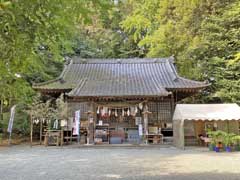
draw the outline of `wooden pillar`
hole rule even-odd
[[[148,136],[148,115],[152,113],[148,111],[148,107],[149,106],[145,105],[144,110],[142,114],[143,114],[143,120],[144,134],[145,142],[147,145],[148,142],[148,138],[147,140]]]
[[[4,121],[3,120],[3,100],[0,100],[0,121]],[[0,132],[0,145],[2,142],[2,134],[4,133]],[[1,128],[0,130],[1,132]],[[1,122],[0,123],[1,125]]]
[[[93,132],[94,128],[93,130],[94,126],[93,117],[94,112],[90,111],[87,112],[88,116],[88,121],[87,136],[87,144],[93,144],[94,141],[93,140],[94,135]]]
[[[61,127],[60,138],[60,146],[62,147],[63,146],[64,136],[64,132],[63,127]],[[61,125],[61,122],[60,123]]]
[[[3,120],[3,100],[0,100],[0,121]]]
[[[32,148],[33,136],[33,126],[32,113],[30,115],[30,145]]]
[[[170,102],[171,106],[171,118],[172,120],[173,116],[175,108],[174,96],[172,92],[171,94],[171,98]]]
[[[42,135],[43,123],[43,119],[40,119],[40,145],[42,145]]]
[[[87,144],[93,144],[94,142],[94,115],[95,113],[94,108],[94,104],[92,103],[90,103],[89,107],[89,111],[85,113],[89,114],[88,115],[88,121],[87,136]]]

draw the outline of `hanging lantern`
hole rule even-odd
[[[101,113],[100,112],[99,106],[98,105],[97,114]]]
[[[140,110],[144,109],[143,108],[143,104],[141,102],[139,105]]]
[[[110,117],[111,113],[111,110],[109,109],[108,114]]]

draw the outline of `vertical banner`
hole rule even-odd
[[[10,114],[10,117],[7,131],[8,132],[11,134],[12,132],[12,130],[14,118],[16,105],[15,105],[13,106],[12,106]]]
[[[76,111],[75,112],[75,120],[74,118],[75,121],[74,126],[73,135],[80,135],[79,128],[80,130],[80,110]]]

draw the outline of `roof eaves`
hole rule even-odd
[[[39,87],[53,83],[61,80],[61,78],[60,77],[47,81],[39,83],[33,83],[33,86],[31,86],[35,89],[39,88]]]
[[[178,76],[178,78],[191,83],[195,83],[196,85],[196,87],[206,87],[212,85],[209,83],[198,81],[188,79]]]

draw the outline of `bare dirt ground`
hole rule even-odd
[[[220,153],[210,152],[206,149],[192,148],[185,150],[178,150],[173,147],[163,148],[156,147],[148,148],[141,147],[135,148],[128,148],[124,147],[114,148],[108,148],[104,147],[98,148],[93,148],[59,147],[47,147],[39,146],[31,148],[28,146],[15,146],[11,147],[0,147],[0,180],[63,180],[106,180],[110,179],[143,180],[160,180],[158,179],[170,180],[240,180],[240,153]]]

